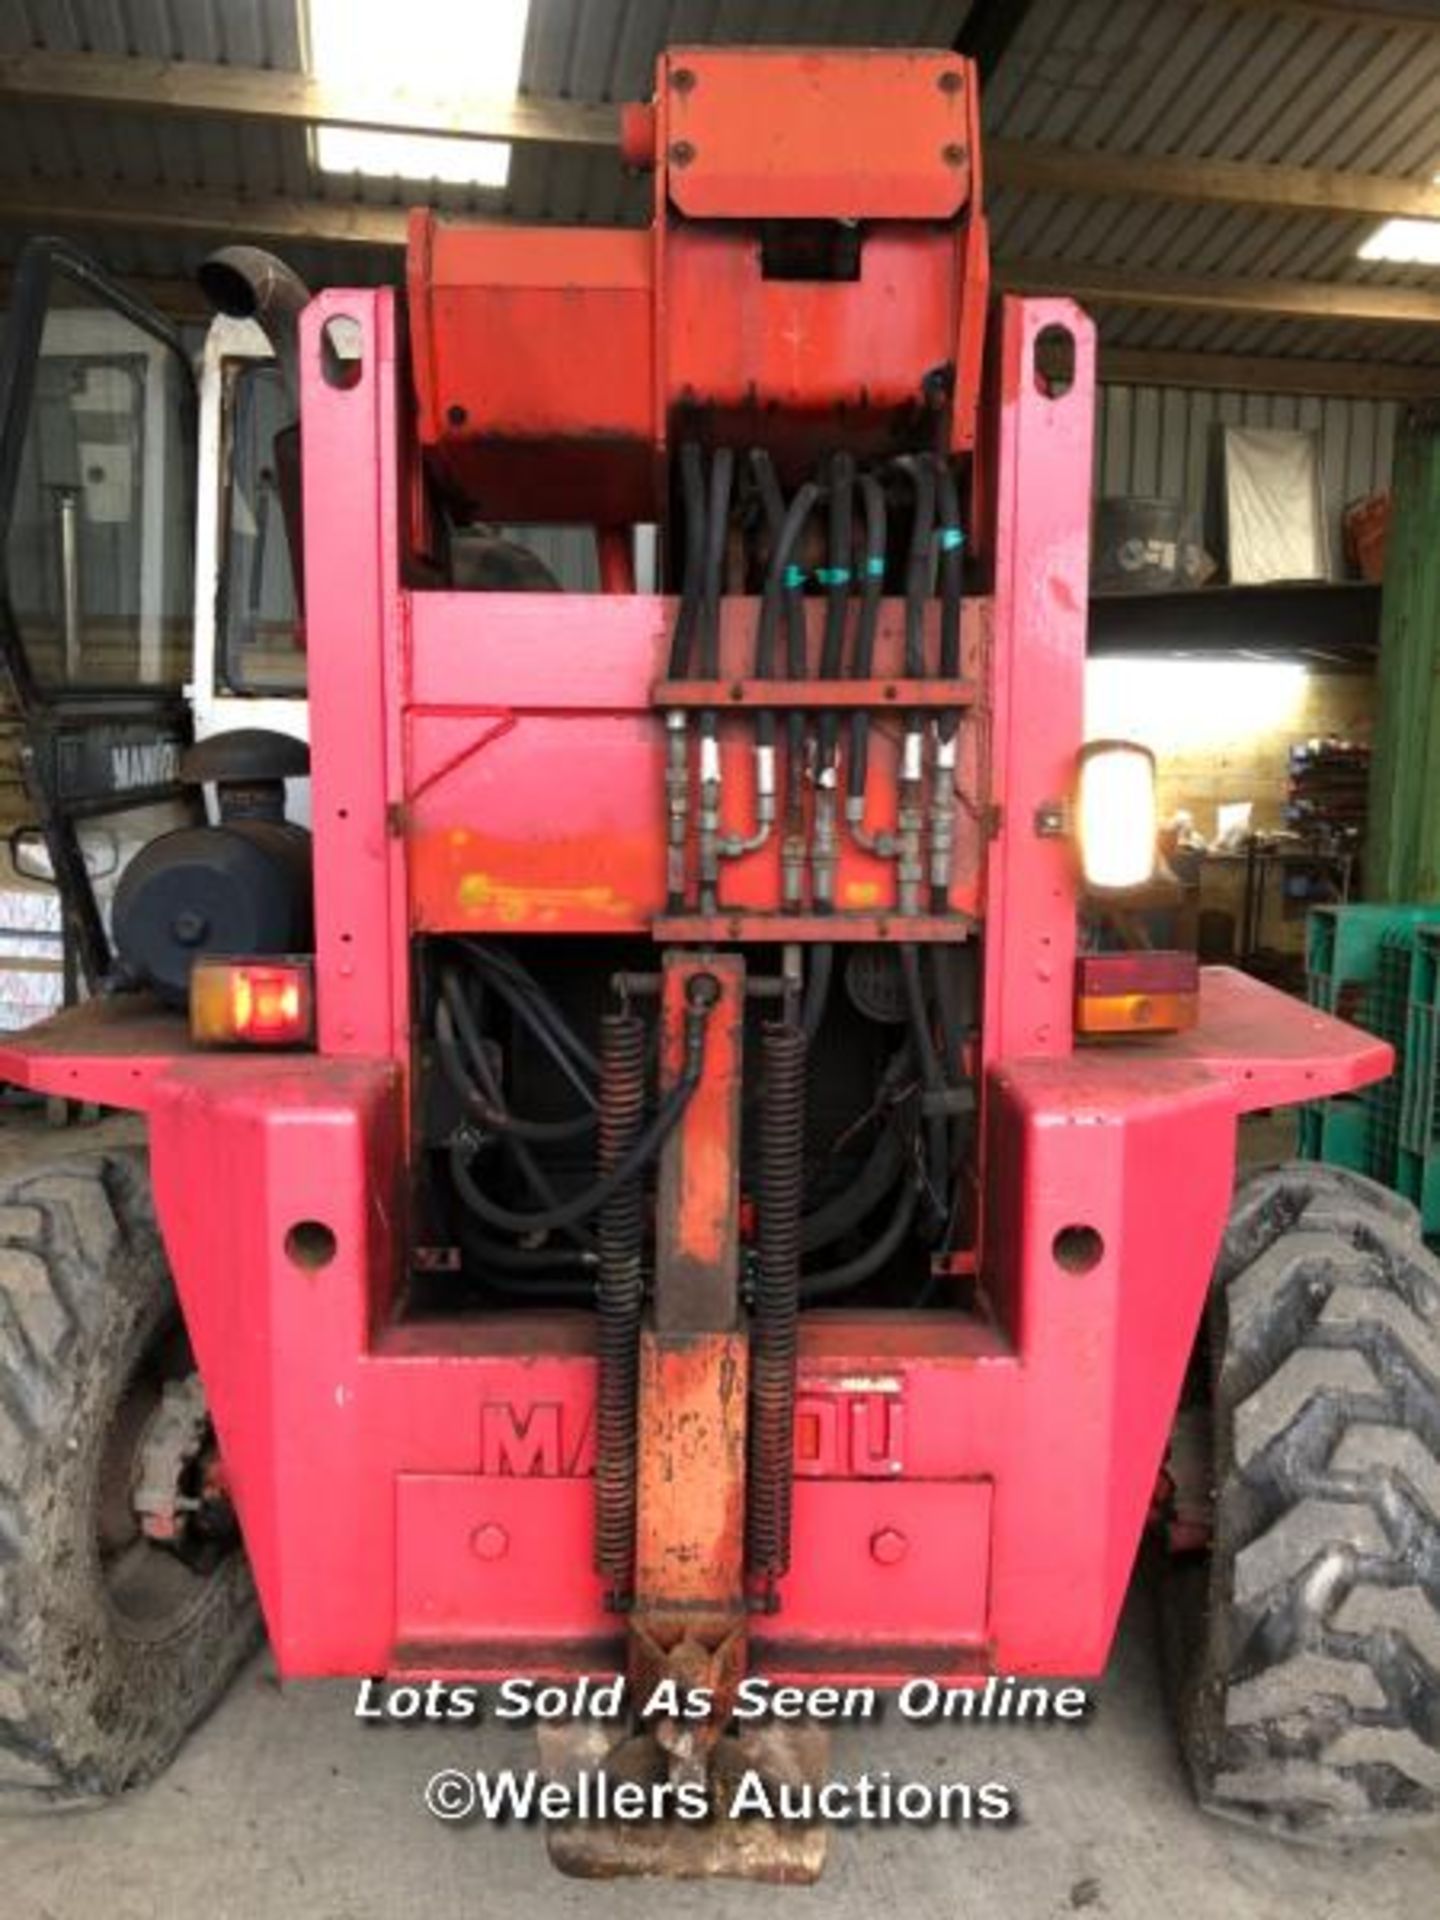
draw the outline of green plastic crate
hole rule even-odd
[[[1426,1235],[1440,1234],[1440,1087],[1437,1083],[1437,1038],[1440,1034],[1440,927],[1418,928],[1409,985],[1398,1122],[1396,1189],[1418,1206]]]
[[[1302,1156],[1359,1171],[1416,1199],[1432,1231],[1426,1200],[1434,1214],[1434,1231],[1440,1231],[1440,1152],[1434,1169],[1428,1159],[1434,1134],[1434,1095],[1412,1090],[1408,1066],[1423,1055],[1422,1031],[1429,1032],[1433,1059],[1434,993],[1429,998],[1430,1015],[1417,1014],[1421,943],[1430,935],[1440,935],[1440,905],[1387,906],[1366,903],[1313,908],[1307,923],[1307,990],[1310,1003],[1386,1039],[1396,1052],[1396,1070],[1387,1080],[1347,1095],[1307,1104],[1301,1111],[1297,1143]],[[1431,1127],[1421,1146],[1422,1124],[1413,1116],[1424,1107]],[[1426,961],[1440,965],[1439,945]]]

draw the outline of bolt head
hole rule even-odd
[[[506,1529],[498,1523],[490,1522],[476,1526],[470,1537],[471,1550],[481,1561],[495,1561],[503,1558],[508,1551],[509,1539]]]
[[[909,1543],[905,1534],[894,1528],[882,1527],[873,1534],[870,1541],[871,1558],[879,1565],[892,1566],[900,1563],[907,1556]]]

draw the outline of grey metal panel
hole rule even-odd
[[[1325,502],[1332,552],[1338,569],[1341,550],[1341,516],[1346,505],[1389,486],[1401,407],[1396,402],[1246,393],[1210,392],[1112,384],[1101,387],[1097,415],[1094,473],[1096,497],[1128,495],[1182,500],[1200,528],[1205,524],[1217,424],[1310,430],[1318,434]]]

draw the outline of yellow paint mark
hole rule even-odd
[[[846,906],[858,909],[872,908],[881,904],[882,890],[879,883],[871,881],[850,881],[844,889]]]
[[[558,887],[499,882],[485,873],[470,873],[461,878],[458,889],[459,904],[465,912],[492,912],[506,925],[521,925],[579,909],[601,916],[625,918],[631,909],[607,886]]]

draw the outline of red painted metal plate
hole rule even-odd
[[[563,1580],[555,1577],[555,1542],[582,1542],[590,1527],[595,1492],[591,1478],[553,1479],[540,1484],[526,1477],[402,1474],[396,1480],[396,1643],[412,1650],[460,1643],[531,1644],[544,1640],[593,1641],[616,1632],[617,1622],[605,1612],[602,1581],[590,1571],[588,1556],[579,1555]]]
[[[755,1627],[756,1639],[775,1637],[787,1647],[843,1642],[854,1652],[869,1642],[954,1647],[980,1644],[986,1639],[992,1490],[989,1482],[824,1481],[802,1478],[794,1486],[792,1568],[781,1584],[781,1612]]]
[[[1227,967],[1201,969],[1199,1020],[1190,1031],[1137,1047],[1160,1059],[1198,1064],[1231,1086],[1239,1113],[1350,1091],[1386,1076],[1393,1067],[1393,1049],[1385,1042],[1272,987]]]
[[[762,49],[689,48],[672,51],[665,64],[669,196],[684,213],[695,219],[947,219],[963,208],[971,192],[970,109],[972,71],[964,60],[943,53],[797,50],[782,64]]]

